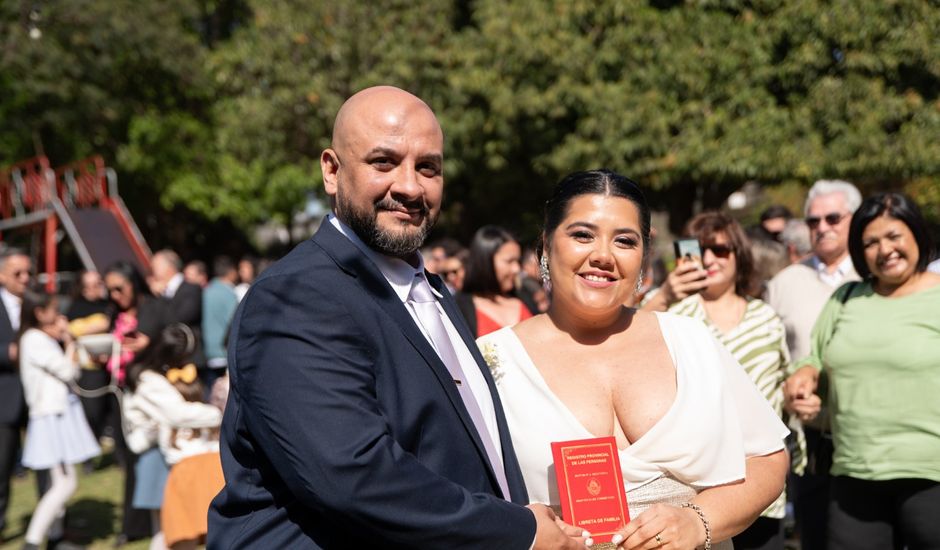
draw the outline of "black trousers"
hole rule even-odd
[[[940,550],[940,483],[924,479],[903,479],[876,481],[864,480],[838,475],[832,482],[829,515],[829,550],[881,550],[888,549],[903,550]]]
[[[122,427],[122,419],[119,402],[116,396],[110,394],[102,398],[110,402],[106,406],[107,414],[105,423],[109,426],[114,435],[115,447],[115,453],[118,464],[124,469],[125,477],[122,512],[121,535],[128,540],[134,540],[146,537],[152,536],[150,511],[132,508],[133,496],[136,482],[135,467],[138,458],[127,446]]]
[[[81,403],[88,423],[96,439],[100,439],[111,415],[113,407],[117,406],[117,400],[113,399],[111,395],[106,395],[93,398],[81,396]],[[82,369],[77,383],[82,389],[91,390],[96,390],[107,386],[110,381],[110,373],[103,369]]]
[[[10,498],[10,489],[11,479],[15,470],[20,443],[20,426],[2,423],[0,427],[0,535],[6,526],[6,516]]]
[[[735,550],[784,550],[784,544],[783,519],[760,517],[744,531],[732,539]]]
[[[800,536],[801,550],[827,550],[828,517],[830,482],[829,470],[832,460],[833,446],[831,438],[822,434],[819,430],[809,427],[804,427],[809,460],[805,474],[801,476],[791,476],[796,523]]]

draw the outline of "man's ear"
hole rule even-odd
[[[320,158],[321,170],[323,178],[324,190],[331,197],[336,195],[338,183],[338,172],[340,168],[340,164],[338,156],[332,148],[327,148],[322,153]]]

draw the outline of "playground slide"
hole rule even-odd
[[[78,237],[84,246],[91,261],[98,271],[102,271],[116,261],[121,260],[132,262],[143,274],[149,270],[149,266],[143,265],[131,242],[118,219],[117,214],[110,210],[98,208],[87,208],[83,209],[73,209],[68,212]]]
[[[67,233],[85,269],[102,271],[117,260],[132,262],[143,274],[149,271],[150,249],[118,193],[116,175],[112,169],[106,167],[101,156],[95,156],[52,170],[47,159],[41,156],[22,161],[0,170],[0,242],[5,237],[4,233],[13,230],[25,230],[42,237],[41,246],[47,288],[50,292],[55,290],[58,259],[57,234],[60,226]]]

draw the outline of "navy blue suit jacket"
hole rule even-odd
[[[436,276],[428,277],[445,298],[441,303],[473,353],[489,385],[496,408],[506,472],[514,505],[504,500],[477,433],[448,372],[378,268],[327,221],[315,235],[269,269],[255,283],[235,314],[228,352],[231,389],[222,427],[222,461],[226,485],[210,507],[208,548],[357,548],[478,548],[527,549],[534,539],[536,524],[532,513],[518,504],[527,504],[527,495],[492,378],[448,292]]]
[[[2,302],[0,302],[0,424],[11,426],[19,426],[24,423],[26,410],[24,396],[19,375],[18,362],[9,357],[9,347],[11,343],[16,341],[16,335],[7,311]]]

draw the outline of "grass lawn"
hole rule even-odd
[[[98,458],[98,467],[91,473],[83,473],[79,467],[79,487],[69,502],[66,531],[73,542],[85,544],[91,549],[111,549],[120,526],[121,514],[121,499],[123,491],[123,471],[113,464],[110,454]],[[0,550],[19,550],[23,544],[23,537],[36,502],[36,485],[34,476],[32,472],[23,477],[14,479],[11,489],[11,502],[7,513],[8,525],[3,534],[4,543],[0,545]],[[122,549],[139,550],[149,548],[149,539],[127,543]]]

